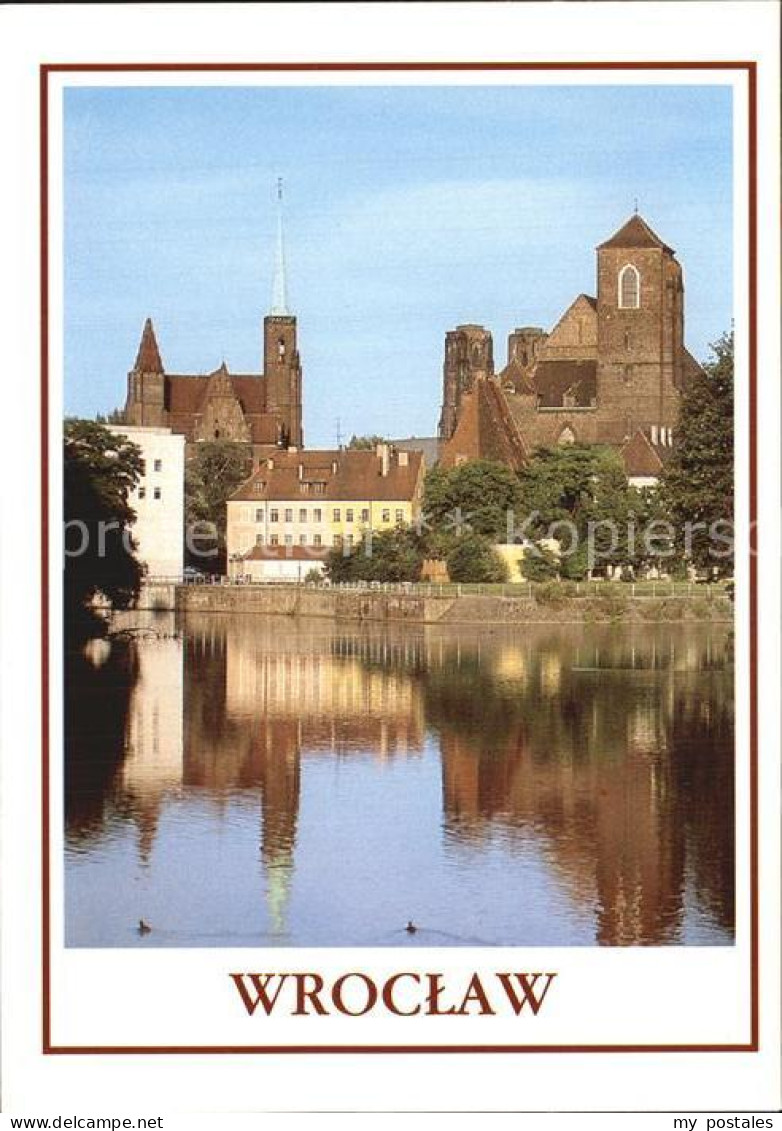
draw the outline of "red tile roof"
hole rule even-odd
[[[640,429],[622,446],[621,451],[627,477],[659,477],[665,463],[670,457],[671,448],[653,444],[649,436]]]
[[[284,500],[300,499],[317,505],[318,501],[377,501],[412,500],[420,484],[424,459],[420,450],[403,453],[406,463],[400,462],[399,453],[390,452],[387,475],[383,475],[381,458],[372,450],[281,450],[268,460],[230,497],[231,501]]]
[[[241,557],[243,561],[272,561],[287,560],[302,561],[306,560],[321,561],[325,560],[328,554],[328,549],[297,545],[283,546],[255,545]]]
[[[540,398],[540,408],[563,407],[566,393],[574,399],[574,407],[584,408],[590,407],[597,395],[597,383],[596,379],[597,365],[596,359],[584,360],[545,360],[538,362],[532,377],[532,382]]]

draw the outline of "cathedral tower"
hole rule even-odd
[[[673,250],[660,239],[639,215],[635,214],[608,240],[597,248],[597,395],[600,408],[614,413],[629,438],[637,428],[674,427],[678,410],[678,392],[683,386],[683,308],[684,294],[682,270]]]
[[[457,425],[462,396],[473,388],[476,381],[494,376],[493,349],[491,333],[481,326],[473,324],[459,326],[446,334],[443,376],[443,401],[439,429],[440,440],[449,440]]]
[[[302,375],[297,343],[297,330],[296,319],[288,310],[282,207],[282,182],[278,180],[278,223],[272,305],[270,313],[264,318],[263,349],[267,412],[277,414],[280,419],[279,447],[303,447],[302,414]]]

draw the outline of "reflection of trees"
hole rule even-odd
[[[549,860],[579,903],[596,903],[599,941],[610,944],[671,942],[682,927],[685,876],[692,872],[701,904],[726,929],[732,928],[733,825],[732,814],[733,744],[729,677],[718,671],[722,648],[709,637],[686,637],[672,647],[675,636],[659,649],[656,639],[597,638],[591,648],[563,646],[563,640],[539,634],[535,648],[519,647],[516,663],[496,649],[451,652],[439,669],[429,672],[425,686],[427,719],[440,736],[446,830],[456,840],[478,842],[500,827],[508,838],[536,835],[548,846]]]
[[[713,673],[704,681],[706,694],[696,696],[679,693],[675,699],[671,727],[673,748],[688,754],[674,761],[673,772],[679,804],[678,818],[683,822],[687,844],[690,876],[699,899],[726,930],[734,930],[735,899],[734,804],[734,757],[733,690],[729,673]]]
[[[107,806],[114,792],[125,754],[125,739],[131,695],[138,677],[138,654],[134,641],[114,642],[103,664],[95,666],[83,652],[66,651],[64,663],[64,792],[66,833],[71,844],[93,838],[103,833]]]

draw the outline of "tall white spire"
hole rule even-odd
[[[284,238],[282,207],[283,192],[282,187],[282,178],[278,178],[277,185],[277,241],[274,272],[271,315],[288,315]]]

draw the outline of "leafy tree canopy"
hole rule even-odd
[[[64,512],[65,530],[64,594],[67,638],[72,643],[105,630],[103,624],[89,608],[92,597],[101,592],[118,608],[128,607],[138,594],[144,569],[136,557],[130,529],[136,515],[128,499],[143,473],[143,460],[139,447],[96,422],[67,418],[64,427]]]
[[[508,581],[507,567],[493,546],[490,538],[473,532],[462,534],[456,541],[447,558],[448,572],[452,581],[466,583],[473,582],[488,583]]]
[[[354,435],[351,438],[347,446],[348,450],[374,450],[378,445],[386,442],[382,436],[374,435]]]
[[[518,476],[503,464],[485,460],[464,462],[450,470],[436,466],[426,476],[424,490],[424,511],[429,527],[440,534],[468,527],[471,531],[497,541],[505,541],[507,536],[508,512],[517,512],[520,501],[520,488]]]
[[[216,538],[193,538],[189,540],[199,552],[194,555],[189,545],[188,556],[190,563],[202,567],[206,564],[215,572],[224,570],[226,549],[227,499],[252,472],[252,450],[250,445],[224,441],[198,443],[185,469],[185,517],[188,528],[208,522],[216,532]]]
[[[423,538],[412,528],[399,527],[395,529],[375,533],[363,539],[350,554],[346,554],[341,547],[333,547],[329,552],[326,563],[326,573],[333,582],[361,581],[412,582],[419,580],[425,552]]]
[[[729,576],[733,570],[733,552],[724,553],[730,547],[724,539],[732,535],[734,466],[733,420],[734,404],[734,338],[732,331],[723,335],[711,346],[713,357],[704,367],[704,371],[693,378],[683,394],[672,457],[661,480],[661,497],[676,528],[677,546],[685,553],[685,525],[691,524],[689,558],[697,567],[718,575]]]

